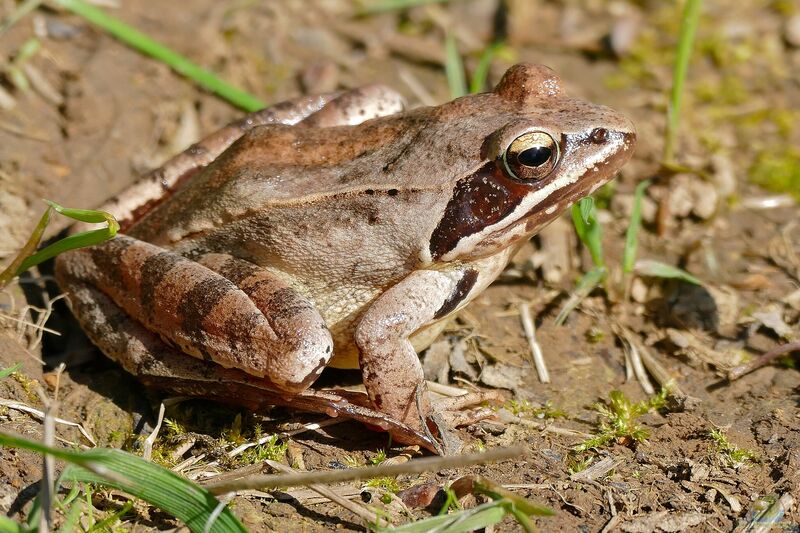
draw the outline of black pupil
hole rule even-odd
[[[549,148],[544,146],[536,146],[524,150],[518,154],[517,159],[520,164],[530,167],[537,167],[542,165],[548,161],[551,157],[553,151]]]

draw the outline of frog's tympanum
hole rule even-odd
[[[381,86],[296,99],[246,116],[186,150],[102,207],[123,219],[123,234],[102,245],[63,254],[57,261],[57,278],[69,296],[72,309],[93,342],[143,383],[185,394],[209,397],[257,408],[272,403],[351,417],[388,430],[398,440],[442,451],[435,435],[459,420],[456,399],[443,406],[429,400],[417,351],[429,345],[448,320],[496,278],[518,247],[576,201],[606,183],[631,156],[636,138],[631,121],[612,109],[568,97],[550,68],[520,63],[510,68],[492,92],[460,98],[443,105],[404,111],[399,95]],[[309,388],[327,366],[360,369],[367,395]]]

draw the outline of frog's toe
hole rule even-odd
[[[498,405],[502,403],[506,400],[505,394],[497,390],[483,390],[470,392],[457,396],[444,397],[433,400],[434,411],[439,413],[452,412],[454,413],[470,407],[479,406],[483,404]]]

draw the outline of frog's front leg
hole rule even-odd
[[[100,246],[73,251],[58,257],[56,269],[58,280],[67,290],[79,283],[91,285],[106,295],[129,316],[183,352],[229,368],[237,368],[255,376],[267,379],[280,390],[294,392],[305,390],[321,373],[332,355],[332,338],[322,318],[312,304],[274,275],[250,263],[221,254],[208,254],[195,261],[132,237],[123,235]]]
[[[379,297],[365,312],[357,327],[355,337],[360,353],[360,365],[366,389],[376,409],[389,415],[418,430],[424,430],[424,424],[431,412],[431,407],[427,396],[422,366],[409,337],[422,327],[432,323],[448,314],[464,301],[477,281],[477,271],[467,268],[447,271],[420,270],[413,273]]]

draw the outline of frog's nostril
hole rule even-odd
[[[624,137],[625,143],[629,145],[635,143],[637,136],[635,132],[631,131],[630,132],[626,132],[624,133]]]
[[[606,141],[608,137],[608,130],[602,127],[598,127],[593,130],[590,134],[591,141],[597,144],[600,144]]]

